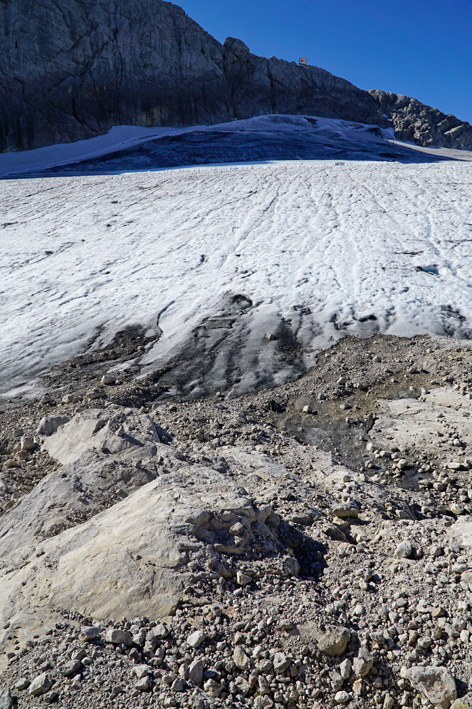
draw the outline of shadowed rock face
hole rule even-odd
[[[159,0],[101,0],[91,3],[75,0],[62,3],[46,0],[39,3],[28,0],[16,0],[0,4],[0,33],[3,50],[0,72],[1,96],[0,123],[0,148],[9,150],[37,147],[56,142],[76,140],[96,135],[117,124],[161,125],[182,125],[228,119],[232,115],[228,89],[222,69],[223,48],[176,6]]]
[[[381,92],[366,92],[318,67],[304,67],[275,58],[265,59],[251,54],[243,42],[229,37],[222,46],[175,5],[161,0],[98,0],[92,3],[76,0],[60,3],[53,0],[0,2],[0,38],[2,49],[0,64],[0,151],[21,150],[91,137],[105,132],[114,125],[179,126],[216,123],[270,113],[305,114],[376,124],[385,127],[393,123],[400,136],[425,144],[472,147],[472,127],[447,117],[414,101]]]
[[[382,120],[381,112],[370,95],[349,83],[315,67],[305,69],[283,60],[256,58],[240,40],[227,40],[223,46],[191,20],[180,7],[160,0],[99,0],[93,3],[71,0],[65,4],[47,0],[37,3],[30,0],[0,3],[0,35],[3,52],[0,67],[0,150],[19,150],[87,138],[104,132],[114,125],[124,124],[177,126],[222,122],[267,113],[305,113],[374,123]]]
[[[248,48],[239,40],[228,38],[224,44],[224,72],[229,88],[235,118],[242,119],[256,115],[271,114],[308,114],[330,118],[340,118],[365,123],[377,123],[385,127],[389,124],[382,116],[377,104],[368,93],[359,89],[349,82],[317,67],[299,67],[293,62],[288,62],[274,57],[267,59],[250,54]]]

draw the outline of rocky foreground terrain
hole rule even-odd
[[[274,56],[267,58],[255,56],[241,40],[230,37],[222,44],[208,34],[178,6],[161,0],[97,0],[92,3],[75,0],[60,4],[54,0],[17,0],[13,2],[0,2],[0,40],[3,51],[0,57],[0,151],[23,150],[88,138],[105,133],[114,125],[181,126],[218,123],[267,114],[296,114],[335,118],[393,128],[397,137],[425,146],[472,149],[472,125],[451,115],[446,115],[411,98],[381,91],[364,91],[316,66],[302,67]]]
[[[41,393],[35,399],[6,401],[1,404],[0,553],[0,708],[45,706],[132,709],[149,707],[317,709],[336,707],[468,707],[472,696],[472,501],[471,470],[472,350],[468,341],[425,337],[410,339],[376,336],[368,340],[346,338],[318,356],[316,367],[291,385],[227,399],[224,391],[198,400],[179,400],[163,387],[163,371],[138,380],[132,363],[151,343],[132,331],[119,335],[108,348],[74,358],[43,376]]]

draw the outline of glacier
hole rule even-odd
[[[0,155],[0,301],[3,315],[0,390],[7,397],[36,390],[35,377],[47,368],[85,350],[106,346],[118,331],[134,326],[156,339],[135,361],[141,375],[172,365],[173,375],[166,374],[169,390],[191,397],[226,387],[233,394],[282,383],[315,364],[317,353],[345,335],[367,337],[377,332],[408,337],[425,333],[472,337],[472,153],[423,148],[395,141],[392,135],[375,127],[327,119],[274,116],[190,129],[113,129],[108,136],[34,151]]]

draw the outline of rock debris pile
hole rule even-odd
[[[286,709],[470,707],[472,696],[472,486],[469,479],[472,466],[470,417],[472,412],[471,349],[466,341],[421,337],[411,340],[377,336],[368,340],[347,338],[319,356],[316,368],[293,383],[231,399],[223,391],[204,399],[181,401],[160,387],[157,375],[134,380],[132,366],[115,375],[109,356],[79,357],[47,374],[43,382],[48,390],[36,399],[2,403],[0,518],[0,707],[113,707],[124,709],[155,707]],[[128,349],[129,361],[142,345],[137,338]],[[75,376],[85,361],[87,376]]]

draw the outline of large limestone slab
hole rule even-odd
[[[69,609],[98,619],[142,615],[158,619],[168,615],[184,595],[189,578],[188,564],[194,560],[203,568],[211,569],[222,554],[261,553],[277,554],[283,549],[273,530],[266,524],[272,513],[271,507],[257,508],[242,487],[223,474],[201,465],[187,465],[179,472],[166,474],[142,487],[123,501],[96,515],[85,523],[64,531],[32,548],[29,556],[13,566],[0,577],[0,628],[9,625],[19,633],[20,642],[55,618],[61,609]]]
[[[393,441],[398,448],[433,453],[438,460],[446,465],[464,455],[472,444],[472,428],[469,423],[472,412],[472,401],[455,389],[445,387],[432,390],[417,399],[407,398],[381,401],[382,409],[370,434],[371,439],[375,447],[389,449]],[[448,434],[452,429],[463,444],[454,450],[447,446],[442,451],[438,444],[443,439],[447,442]]]
[[[155,455],[156,449],[156,444],[160,442],[159,436],[156,426],[150,417],[132,411],[127,413],[96,409],[91,409],[77,414],[72,420],[59,427],[56,432],[44,439],[43,448],[54,458],[63,464],[72,463],[77,460],[86,452],[96,450],[108,454],[118,454],[135,453],[139,450],[140,455],[149,456]]]
[[[44,446],[57,460],[68,463],[45,477],[29,494],[24,497],[5,515],[0,520],[0,569],[22,564],[39,542],[60,532],[69,527],[87,520],[99,512],[126,497],[138,488],[154,479],[159,473],[158,457],[169,456],[169,447],[160,443],[157,429],[150,417],[131,411],[126,414],[94,410],[78,414],[68,423],[58,429],[56,433],[45,439]]]

